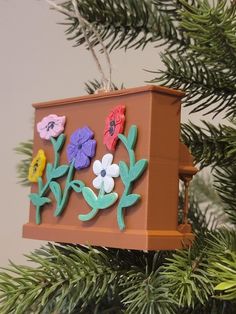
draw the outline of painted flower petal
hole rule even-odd
[[[93,181],[93,185],[96,189],[100,189],[102,185],[103,181],[103,179],[100,175],[96,177]]]
[[[113,190],[114,186],[114,182],[113,178],[109,176],[105,176],[103,179],[104,185],[104,190],[106,193],[110,193]]]
[[[70,138],[70,142],[74,144],[75,145],[79,145],[81,143],[82,139],[82,135],[80,131],[82,129],[77,129],[77,130],[73,132]]]
[[[56,137],[64,131],[64,125],[67,117],[63,116],[60,117],[54,114],[50,114],[42,119],[41,121],[37,123],[37,131],[38,131],[41,138],[49,140],[52,137]]]
[[[76,157],[78,153],[78,151],[77,146],[76,146],[73,144],[69,144],[67,147],[66,151],[67,153],[67,158],[69,162],[72,162]]]
[[[91,158],[94,157],[96,149],[96,141],[94,140],[90,140],[86,141],[82,146],[82,149],[85,154]]]
[[[85,168],[89,166],[90,164],[90,159],[84,154],[82,150],[78,150],[78,152],[75,159],[75,167],[77,170]]]
[[[50,135],[47,131],[46,128],[44,129],[42,129],[39,133],[40,138],[48,140],[50,139]]]
[[[113,159],[113,155],[111,154],[105,154],[102,159],[102,165],[103,169],[104,169],[106,170],[108,166],[110,166],[112,163]]]
[[[57,117],[57,118],[56,121],[57,119],[57,124],[60,124],[64,126],[66,121],[66,116],[59,116],[61,117]]]
[[[102,163],[98,160],[96,160],[93,164],[93,170],[94,174],[99,175],[101,172],[103,168],[102,167]]]
[[[46,157],[44,151],[41,149],[40,149],[37,154],[35,158],[32,161],[29,168],[28,176],[28,180],[32,182],[37,182],[38,178],[42,176],[46,163]]]
[[[114,151],[115,149],[116,143],[118,139],[117,137],[113,135],[114,136],[110,136],[110,134],[107,134],[104,138],[104,142],[103,142],[106,146],[109,151]]]
[[[113,164],[109,166],[108,166],[106,170],[107,175],[113,177],[118,177],[119,175],[119,166],[117,164]]]
[[[113,151],[115,150],[118,139],[118,134],[123,132],[124,128],[125,118],[125,107],[124,105],[120,105],[116,107],[115,107],[106,118],[105,122],[105,126],[103,142],[109,150]]]
[[[75,144],[82,144],[89,140],[89,139],[93,138],[94,134],[91,129],[86,126],[85,127],[77,129],[71,136],[71,142]]]

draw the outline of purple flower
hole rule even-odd
[[[93,139],[94,135],[94,134],[89,127],[85,126],[85,127],[77,129],[71,136],[70,140],[70,144],[67,147],[67,156],[68,160],[70,163],[74,161],[74,165],[76,169],[80,169],[87,168],[90,164],[90,159],[95,156],[96,146],[96,140]]]

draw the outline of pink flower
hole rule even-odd
[[[38,131],[41,138],[44,139],[48,140],[52,137],[56,137],[61,134],[64,130],[65,120],[66,122],[66,118],[67,117],[63,116],[60,117],[54,114],[50,114],[42,119],[38,124],[37,122],[37,131]]]

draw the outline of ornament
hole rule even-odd
[[[188,189],[189,181],[196,170],[193,166],[188,150],[181,147],[179,142],[180,120],[180,100],[184,93],[163,87],[149,86],[139,88],[120,90],[82,97],[36,104],[36,121],[41,121],[41,117],[49,115],[52,109],[59,116],[66,116],[66,130],[57,137],[50,136],[50,142],[42,141],[39,134],[35,132],[34,150],[44,149],[47,156],[46,170],[43,177],[39,176],[30,196],[31,203],[30,221],[24,227],[24,237],[58,242],[77,243],[88,245],[144,250],[174,250],[190,244],[194,238],[187,218],[188,206]],[[178,204],[179,178],[185,182],[185,199],[183,220],[178,226]],[[104,117],[106,117],[105,132],[103,127]],[[107,152],[107,148],[113,150],[112,154]]]

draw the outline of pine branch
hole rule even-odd
[[[166,52],[161,54],[162,61],[167,69],[160,71],[151,71],[154,73],[158,74],[158,77],[152,80],[151,83],[159,83],[173,88],[185,90],[186,96],[184,99],[184,106],[195,106],[190,113],[193,113],[205,110],[205,114],[213,113],[216,115],[224,111],[226,116],[233,115],[236,108],[236,71],[232,72],[225,69],[217,69],[216,64],[208,65],[202,59],[201,61],[202,56],[198,56],[189,52],[183,53],[183,52],[175,54]]]
[[[31,140],[26,141],[28,142],[23,142],[18,145],[14,150],[16,153],[21,155],[25,157],[18,163],[17,168],[17,178],[19,179],[19,183],[24,186],[29,186],[30,184],[30,182],[28,180],[28,172],[30,164],[32,160],[33,145],[33,141]]]
[[[201,127],[196,125],[192,123],[186,124],[182,124],[181,129],[181,137],[183,141],[190,149],[194,157],[196,162],[199,163],[201,168],[208,166],[217,167],[227,166],[231,165],[233,161],[236,157],[236,129],[233,127],[224,125],[220,125],[217,127],[212,124],[202,120],[203,126]]]
[[[210,263],[209,272],[214,279],[215,283],[215,290],[219,299],[228,300],[236,300],[236,233],[225,229],[215,235],[213,234],[209,240],[208,238],[208,243],[211,248],[210,253]]]
[[[215,178],[215,186],[218,193],[224,205],[224,210],[227,214],[231,223],[235,225],[236,225],[236,210],[235,212],[236,204],[235,192],[236,190],[236,167],[234,161],[230,166],[226,167],[218,168],[216,169]]]
[[[180,307],[194,308],[197,303],[203,304],[207,304],[208,300],[213,293],[213,284],[209,280],[207,269],[208,267],[208,262],[207,253],[205,250],[205,244],[202,238],[198,238],[190,249],[186,250],[180,250],[173,254],[172,258],[167,258],[167,262],[163,268],[163,273],[167,282],[168,282],[171,296],[172,299],[176,300],[176,301]]]
[[[159,76],[151,81],[158,82],[173,88],[180,88],[184,89],[187,95],[184,102],[186,106],[194,106],[193,112],[205,110],[206,113],[213,113],[216,115],[223,111],[229,116],[235,114],[236,104],[236,25],[236,5],[227,6],[227,1],[219,1],[215,6],[206,1],[198,1],[191,5],[186,1],[180,0],[183,6],[180,12],[179,23],[179,27],[190,44],[185,46],[183,51],[179,49],[170,52],[167,48],[162,55],[162,60],[166,68],[165,70],[156,72]]]
[[[19,313],[62,313],[73,313],[74,309],[79,306],[81,313],[86,312],[86,308],[92,303],[99,303],[107,293],[109,289],[115,290],[116,280],[115,282],[116,270],[112,271],[112,266],[106,256],[93,249],[88,249],[76,248],[72,246],[65,246],[62,248],[50,245],[28,256],[29,260],[39,265],[37,268],[18,266],[13,264],[7,269],[8,273],[0,273],[0,299],[1,303],[0,308],[2,314]]]
[[[121,284],[122,292],[121,290],[122,301],[126,307],[126,313],[132,314],[141,313],[149,313],[172,314],[176,313],[177,308],[176,306],[176,302],[169,298],[168,287],[163,281],[160,275],[158,270],[154,271],[151,273],[145,272],[145,268],[141,271],[133,266],[132,270],[128,271],[127,275]]]
[[[179,46],[185,43],[185,39],[176,27],[175,22],[178,12],[177,10],[182,6],[178,0],[172,10],[160,10],[158,3],[148,0],[139,0],[138,6],[136,0],[84,0],[78,2],[79,9],[85,19],[92,23],[106,42],[107,46],[110,50],[121,48],[141,48],[143,49],[147,44],[160,41],[167,42],[172,46],[177,44]],[[65,23],[61,23],[67,27],[66,33],[69,40],[75,41],[77,46],[84,44],[85,41],[77,20],[67,16]],[[67,1],[62,4],[66,9],[71,11],[73,9],[70,1]],[[97,45],[98,43],[92,32],[88,32],[88,37],[93,40],[93,45]]]
[[[174,253],[172,257],[167,259],[168,262],[163,266],[162,270],[164,278],[168,283],[170,288],[169,297],[177,301],[180,307],[179,313],[191,314],[196,313],[203,313],[207,314],[212,313],[228,313],[234,313],[235,308],[235,304],[229,302],[221,303],[212,297],[214,294],[214,287],[220,283],[221,278],[231,278],[229,273],[234,274],[234,266],[232,270],[227,268],[228,274],[222,274],[220,278],[218,267],[222,258],[225,257],[228,264],[228,259],[232,260],[231,256],[235,254],[236,242],[236,233],[233,231],[228,231],[225,229],[215,232],[209,232],[198,237],[192,247],[187,250],[180,250]],[[224,300],[234,300],[233,294],[227,299],[228,295]]]
[[[216,277],[209,273],[209,269],[215,269],[213,257],[216,259],[221,254],[226,257],[226,252],[231,252],[236,246],[236,237],[235,232],[227,233],[223,229],[222,233],[205,233],[204,237],[199,236],[192,248],[175,252],[152,252],[99,248],[88,248],[83,246],[63,245],[49,245],[28,255],[29,261],[33,262],[35,266],[19,266],[11,263],[10,267],[0,273],[0,310],[2,314],[49,313],[73,314],[78,313],[90,314],[95,313],[108,313],[112,314],[125,313],[148,313],[152,314],[161,313],[198,313],[196,309],[201,310],[201,313],[209,314],[210,305],[220,302],[212,300],[213,292],[213,286],[219,284]],[[214,313],[221,314],[222,302]],[[233,304],[227,303],[229,310],[233,309]]]
[[[99,81],[95,79],[95,80],[87,82],[86,84],[85,82],[85,91],[89,94],[93,94],[100,90],[101,88],[102,90],[102,82]],[[124,85],[123,84],[119,87],[113,83],[111,83],[111,89],[113,90],[124,89]]]
[[[191,50],[201,56],[203,62],[209,65],[213,65],[224,71],[229,70],[229,71],[233,70],[235,74],[236,66],[236,5],[230,5],[228,1],[225,0],[221,1],[216,1],[216,4],[212,5],[209,1],[199,1],[193,6],[188,6],[186,1],[182,0],[181,2],[186,5],[186,9],[181,11],[181,17],[182,17],[180,25],[186,31],[187,35],[192,41]]]

